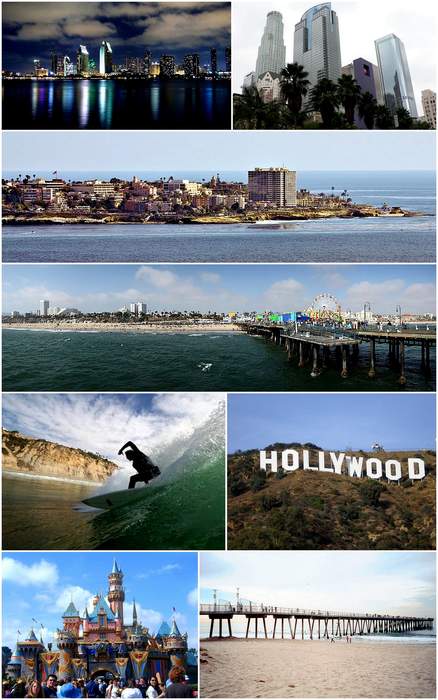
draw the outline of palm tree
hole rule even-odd
[[[361,94],[358,104],[358,112],[360,117],[364,122],[367,129],[373,129],[374,127],[376,112],[378,104],[376,98],[368,91]]]
[[[335,126],[335,119],[340,101],[336,84],[326,78],[321,78],[311,92],[311,103],[314,110],[320,112],[322,119],[322,126],[329,129]]]
[[[233,127],[239,129],[258,129],[279,128],[280,116],[280,104],[277,102],[271,102],[265,103],[261,97],[256,87],[254,86],[248,88],[244,88],[242,95],[234,95],[234,104]]]
[[[307,93],[310,82],[307,78],[308,74],[304,69],[304,67],[295,62],[293,63],[288,63],[286,67],[281,71],[280,87],[282,97],[287,105],[293,126],[297,126],[302,120],[300,118],[303,98]]]
[[[378,105],[376,109],[375,124],[376,128],[381,129],[393,129],[395,125],[393,115],[387,107],[383,105]]]
[[[361,88],[354,78],[350,75],[342,75],[337,82],[337,89],[340,102],[344,108],[346,121],[351,127],[354,123],[355,111],[356,106],[358,103],[361,93]]]

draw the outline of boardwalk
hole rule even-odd
[[[301,639],[305,638],[306,630],[310,639],[361,635],[403,633],[414,631],[433,629],[433,618],[387,615],[368,613],[338,612],[269,606],[238,602],[234,606],[230,603],[220,604],[200,604],[200,614],[209,617],[210,623],[210,630],[209,637],[213,636],[216,621],[219,628],[219,638],[226,638],[223,634],[223,623],[227,622],[228,636],[232,636],[231,622],[235,616],[243,616],[247,619],[246,639],[249,635],[251,623],[254,627],[255,637],[258,638],[259,622],[261,633],[263,625],[264,638],[268,638],[266,619],[270,616],[274,622],[272,639],[276,639],[277,623],[281,637],[285,639],[285,627],[288,626],[290,638],[294,639],[301,634]]]
[[[341,330],[331,332],[324,328],[302,327],[293,329],[292,326],[260,323],[245,323],[239,325],[240,329],[250,335],[263,336],[266,340],[285,347],[289,363],[296,361],[301,369],[310,363],[311,367],[311,377],[317,377],[329,365],[332,355],[341,368],[340,376],[345,379],[358,358],[361,344],[368,344],[369,366],[368,377],[373,378],[376,374],[376,344],[384,344],[388,346],[388,355],[387,366],[398,368],[399,376],[398,382],[402,385],[406,384],[405,361],[406,347],[421,347],[421,370],[426,376],[431,374],[430,349],[436,345],[436,336],[430,332],[408,331]]]

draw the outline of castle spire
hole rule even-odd
[[[133,601],[133,614],[132,612],[133,618],[133,626],[137,626],[138,623],[136,606],[135,602],[135,598]]]

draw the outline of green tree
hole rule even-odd
[[[413,128],[414,121],[409,112],[409,111],[402,107],[398,109],[396,113],[398,125],[398,129],[408,130]]]
[[[373,507],[379,506],[381,493],[386,490],[386,486],[378,481],[368,479],[360,484],[359,488],[359,492],[362,500],[365,505],[369,505]]]
[[[334,82],[326,78],[322,78],[311,91],[311,104],[313,109],[321,114],[323,128],[331,129],[336,126],[337,109],[340,103],[337,86]]]
[[[281,94],[289,110],[289,116],[291,124],[295,127],[303,122],[304,115],[302,112],[302,107],[303,97],[307,94],[310,83],[307,79],[308,74],[301,65],[295,62],[293,63],[288,63],[286,67],[281,71],[281,78],[280,80]]]
[[[340,103],[341,103],[344,109],[346,122],[350,126],[354,125],[355,109],[358,104],[361,93],[361,88],[355,79],[350,75],[342,75],[337,82],[337,91]]]
[[[281,119],[280,112],[280,105],[277,101],[265,103],[262,99],[256,87],[255,86],[248,88],[244,88],[242,95],[234,95],[234,127],[238,129],[272,129],[279,128]]]
[[[377,109],[378,104],[376,98],[368,91],[361,94],[358,103],[358,112],[360,117],[364,122],[367,129],[372,129],[374,128]]]
[[[393,129],[395,125],[393,116],[390,111],[386,106],[382,105],[378,105],[376,109],[375,120],[375,127],[379,129]]]

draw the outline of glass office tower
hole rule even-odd
[[[394,115],[399,108],[405,108],[413,118],[417,118],[418,116],[410,73],[404,45],[402,41],[394,34],[390,34],[375,41],[376,50],[380,74],[384,95],[386,105]]]
[[[258,52],[255,74],[255,78],[267,71],[279,73],[283,70],[286,64],[286,50],[284,42],[284,30],[282,16],[280,12],[272,11],[267,16],[265,27]]]

